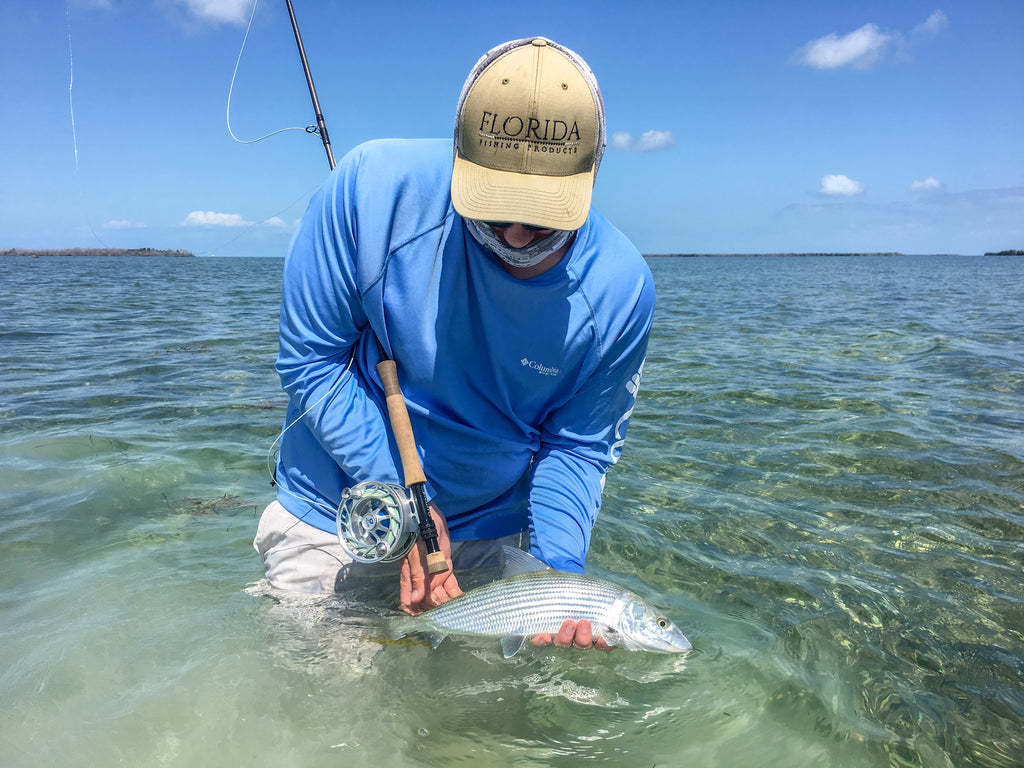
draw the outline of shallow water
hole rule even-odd
[[[142,765],[395,766],[450,764],[538,766],[610,765],[1013,766],[1024,764],[1024,293],[1024,260],[1010,257],[651,258],[659,309],[641,392],[622,461],[611,473],[588,565],[591,572],[634,589],[674,618],[698,649],[687,657],[529,650],[507,661],[493,642],[383,645],[355,638],[337,601],[269,596],[251,542],[259,512],[272,495],[266,460],[284,413],[274,369],[279,259],[0,259],[0,672],[5,701],[0,736],[4,766]]]

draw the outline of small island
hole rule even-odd
[[[660,253],[644,254],[645,257],[705,258],[710,257],[823,257],[882,256],[896,257],[905,255],[898,252],[851,252],[847,253],[841,252],[810,252],[770,253]]]
[[[988,256],[1024,256],[1024,250],[1020,249],[1011,249],[997,252],[987,252],[983,255]]]
[[[182,250],[174,250],[147,248],[124,249],[116,248],[70,248],[66,249],[10,249],[0,250],[0,257],[6,256],[53,257],[71,257],[84,256],[119,257],[194,257],[193,252]]]

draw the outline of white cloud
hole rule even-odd
[[[294,226],[286,222],[278,216],[273,216],[260,222],[255,222],[244,219],[240,214],[197,210],[190,212],[182,222],[181,226],[194,227],[252,227],[256,226],[285,229],[290,229]]]
[[[247,221],[239,214],[219,213],[211,211],[191,211],[182,223],[183,226],[212,226],[235,227],[252,226],[253,222]]]
[[[104,229],[121,230],[144,228],[147,226],[144,222],[133,222],[125,220],[111,220],[102,225]]]
[[[201,20],[217,23],[225,23],[241,25],[246,23],[252,4],[255,0],[178,0],[179,3],[185,5],[190,13]]]
[[[881,32],[875,24],[869,23],[842,37],[832,33],[809,43],[797,53],[797,61],[817,69],[832,69],[848,66],[859,69],[867,69],[878,62],[893,38],[891,34]]]
[[[909,44],[903,33],[896,31],[882,31],[875,23],[867,23],[854,31],[842,36],[832,33],[809,42],[794,54],[793,61],[818,69],[836,69],[844,67],[865,70],[873,67],[888,57],[898,60],[909,60]],[[911,37],[920,40],[935,37],[949,25],[949,19],[943,11],[937,9],[924,21],[912,30]]]
[[[627,152],[638,152],[645,153],[662,151],[670,149],[674,146],[675,140],[671,131],[653,130],[645,131],[638,139],[628,132],[616,132],[612,134],[612,146],[617,150]]]
[[[864,186],[861,182],[853,180],[842,174],[829,174],[822,177],[820,193],[824,195],[833,196],[851,196],[859,194],[864,191]]]
[[[916,180],[911,183],[910,188],[913,191],[930,191],[937,190],[942,188],[942,183],[934,177],[930,177],[920,180]]]
[[[923,22],[914,29],[914,33],[917,35],[933,37],[943,31],[948,26],[949,22],[948,16],[942,10],[936,10]]]

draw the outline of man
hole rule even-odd
[[[603,102],[594,76],[579,55],[549,40],[538,38],[508,42],[482,56],[463,87],[457,110],[454,162],[450,142],[431,140],[372,141],[351,151],[312,200],[293,239],[284,270],[278,371],[290,401],[277,467],[278,497],[265,511],[254,544],[262,556],[272,585],[298,591],[341,590],[359,572],[388,565],[353,563],[336,538],[336,514],[343,490],[365,480],[399,483],[402,476],[375,367],[383,352],[394,359],[425,472],[430,504],[449,571],[428,577],[422,542],[402,560],[398,576],[400,605],[413,614],[460,595],[457,572],[495,554],[502,543],[529,544],[529,551],[555,568],[582,572],[607,470],[619,457],[642,370],[654,305],[652,278],[637,249],[590,206],[593,185],[605,145]],[[555,638],[539,637],[536,643],[605,647],[586,622],[568,622]]]

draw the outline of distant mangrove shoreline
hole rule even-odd
[[[663,257],[690,258],[727,257],[846,257],[867,256],[900,257],[908,255],[901,252],[795,252],[761,253],[749,252],[751,253],[648,253],[643,256],[652,258]],[[983,256],[1024,256],[1024,250],[1004,250],[997,252],[986,252]],[[925,255],[965,255],[963,254],[921,254]]]
[[[91,256],[110,257],[194,257],[193,252],[182,250],[172,250],[148,248],[125,249],[119,248],[69,248],[65,249],[10,249],[0,250],[0,256],[63,257]]]
[[[117,248],[86,248],[40,249],[9,248],[0,250],[0,257],[10,256],[51,257],[74,257],[81,256],[104,257],[195,257],[194,253],[184,250],[144,248],[127,249]],[[749,252],[745,253],[644,253],[644,257],[653,258],[669,257],[680,258],[747,257],[845,257],[868,256],[897,257],[906,256],[901,252]],[[1024,250],[1011,249],[994,252],[986,252],[984,256],[1024,256]]]
[[[668,253],[644,254],[644,256],[653,258],[662,257],[693,258],[722,257],[840,257],[863,256],[904,256],[905,254],[898,252],[795,252],[759,253]]]

